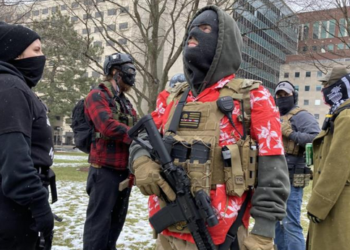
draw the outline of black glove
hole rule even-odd
[[[314,215],[308,212],[307,211],[307,216],[309,220],[316,224],[318,224],[322,222],[322,220]]]
[[[54,217],[51,211],[51,209],[49,212],[39,216],[33,216],[35,221],[36,222],[29,227],[34,231],[43,233],[44,237],[47,237],[52,231],[54,227]]]

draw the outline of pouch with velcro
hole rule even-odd
[[[228,145],[223,148],[223,155],[225,163],[224,171],[224,175],[226,188],[226,194],[232,196],[237,196],[241,197],[245,190],[245,184],[244,173],[242,167],[241,157],[239,148],[237,144]]]

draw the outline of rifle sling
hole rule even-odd
[[[246,197],[244,202],[241,207],[238,213],[237,217],[235,221],[230,228],[226,236],[226,238],[224,242],[219,246],[218,250],[229,250],[227,249],[235,250],[239,250],[239,247],[237,237],[238,228],[242,225],[243,221],[242,220],[248,204],[251,194],[252,190],[249,190]]]
[[[169,128],[167,132],[170,132],[176,134],[177,129],[180,121],[182,111],[187,99],[188,93],[189,95],[190,88],[187,88],[184,92],[174,112],[174,114],[170,124]]]

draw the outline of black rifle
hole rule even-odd
[[[128,135],[136,142],[149,151],[153,158],[162,165],[161,174],[164,179],[176,193],[176,200],[173,202],[169,201],[163,193],[162,196],[168,205],[152,216],[149,220],[154,229],[157,233],[161,233],[166,228],[178,222],[186,222],[188,227],[199,250],[214,250],[216,248],[209,233],[205,221],[211,227],[217,225],[218,221],[210,203],[210,198],[203,190],[197,191],[194,198],[191,193],[191,182],[183,168],[174,165],[169,153],[155,124],[151,115],[146,115],[134,126],[128,131]],[[143,140],[138,138],[138,134],[144,130],[146,131],[150,145]]]

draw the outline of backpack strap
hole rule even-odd
[[[167,88],[166,90],[170,93],[166,101],[167,105],[168,105],[177,97],[186,90],[189,86],[190,85],[186,82],[181,82],[183,83],[177,83],[174,88]]]
[[[292,117],[302,111],[306,111],[306,112],[308,111],[304,109],[299,107],[295,107],[297,108],[292,109],[290,112],[283,116],[281,116],[281,118],[284,117],[289,121]]]
[[[240,101],[241,107],[241,109],[244,113],[244,126],[248,136],[249,134],[250,136],[251,113],[250,96],[250,91],[255,90],[253,89],[258,89],[262,82],[257,80],[249,79],[245,79],[235,78],[226,84],[220,91],[220,97],[225,96],[230,96],[234,99]],[[243,121],[243,116],[239,116],[239,120]]]

